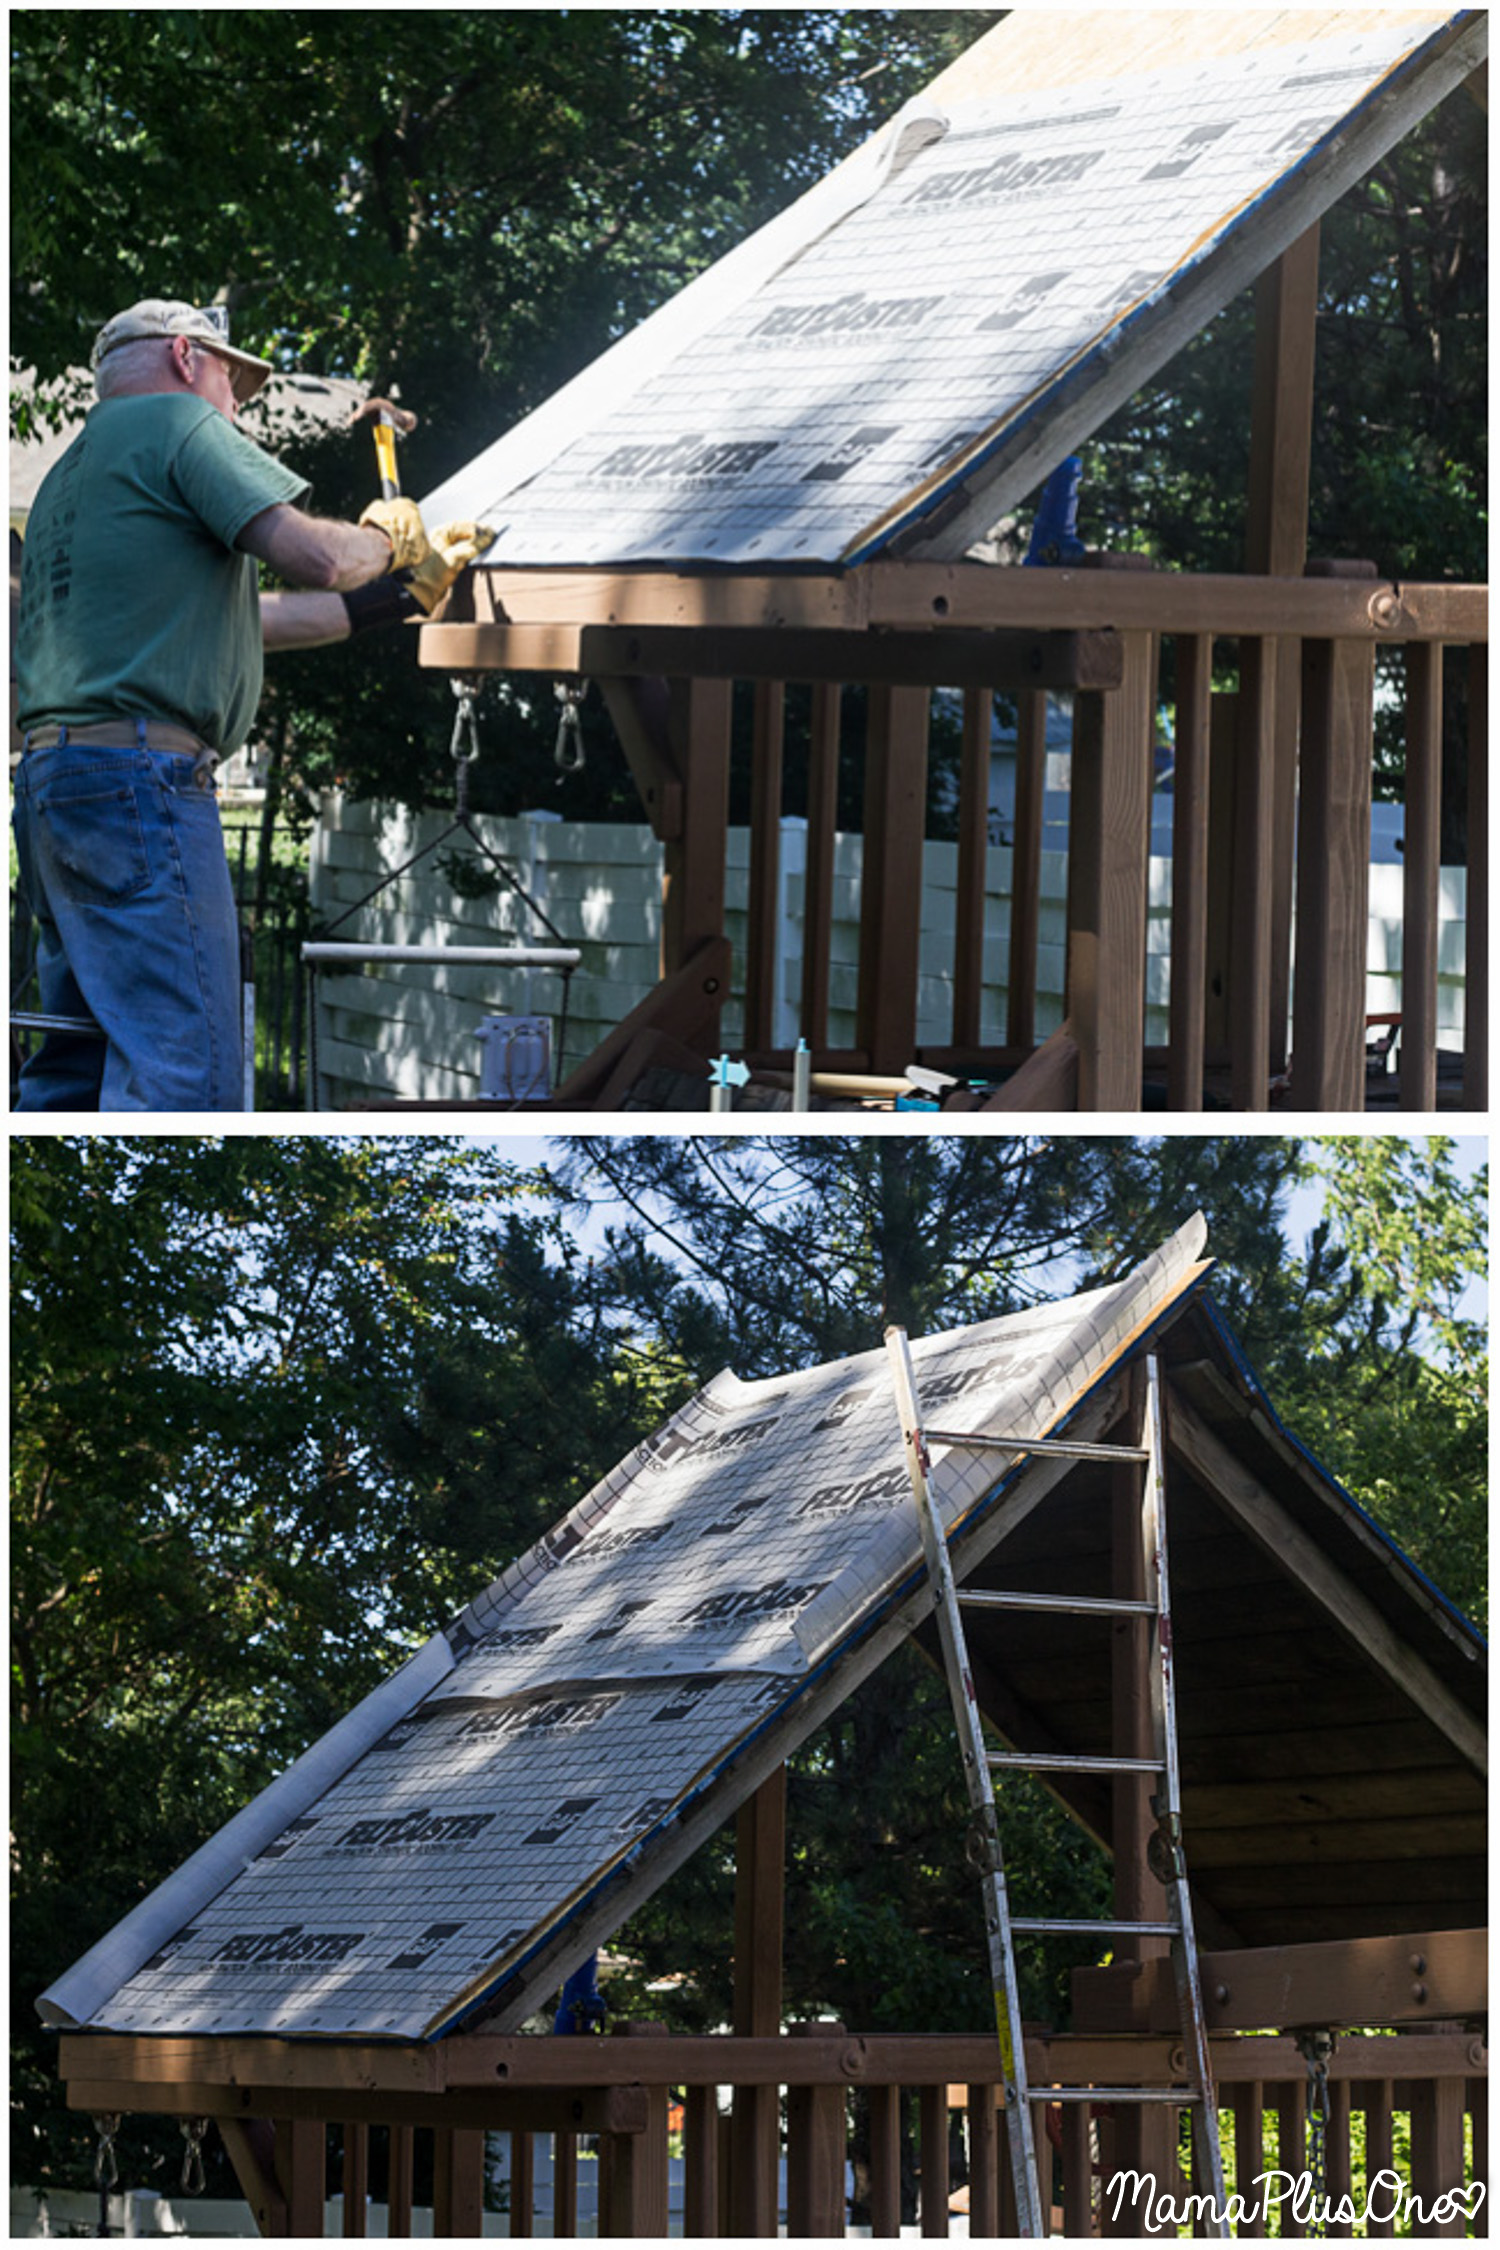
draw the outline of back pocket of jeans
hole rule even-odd
[[[68,897],[80,904],[120,903],[145,890],[151,879],[151,868],[135,785],[94,773],[58,779],[39,796],[37,814],[44,841],[47,877]]]

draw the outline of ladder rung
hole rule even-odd
[[[1180,1934],[1178,1926],[1171,1921],[1131,1921],[1106,1919],[1052,1918],[1012,1918],[1010,1926],[1014,1933],[1029,1934],[1147,1935],[1173,1938]]]
[[[1158,1605],[1151,1600],[1108,1597],[1087,1597],[1014,1591],[959,1590],[958,1599],[961,1606],[979,1609],[1036,1611],[1069,1614],[1114,1616],[1119,1615],[1155,1617]]]
[[[1008,1751],[992,1751],[986,1754],[990,1768],[1108,1774],[1161,1773],[1166,1770],[1159,1759],[1085,1754]]]
[[[923,1433],[928,1443],[1069,1457],[1092,1461],[1142,1463],[1150,1459],[1149,1450],[1139,1447],[1119,1446],[1078,1440],[950,1432],[927,1427]]]
[[[1124,2086],[1069,2087],[1028,2086],[1028,2100],[1051,2102],[1128,2103],[1161,2103],[1181,2107],[1202,2106],[1202,2095],[1190,2087],[1158,2087]]]

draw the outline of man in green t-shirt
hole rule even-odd
[[[38,492],[26,529],[16,653],[17,716],[26,744],[16,782],[15,826],[22,883],[37,924],[41,1015],[96,1030],[50,1029],[21,1072],[20,1109],[235,1110],[242,1106],[238,931],[212,780],[215,764],[246,740],[260,695],[263,650],[320,645],[431,607],[487,540],[473,525],[447,526],[430,540],[411,501],[377,501],[355,526],[306,513],[307,484],[233,427],[236,410],[263,386],[270,364],[231,348],[208,315],[178,301],[147,300],[109,322],[93,348],[98,404]],[[259,560],[299,591],[260,594]]]

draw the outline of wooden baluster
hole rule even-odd
[[[1078,1048],[1079,1109],[1137,1111],[1141,1108],[1155,667],[1155,638],[1149,633],[1124,633],[1124,680],[1118,691],[1080,691],[1075,699],[1068,879],[1068,949],[1066,1010]]]
[[[1481,1113],[1488,1108],[1488,862],[1487,645],[1477,644],[1469,650],[1468,681],[1466,930],[1465,935],[1465,1029],[1463,1102],[1466,1109]]]
[[[846,2099],[842,2084],[790,2086],[787,2093],[787,2233],[790,2238],[840,2238],[845,2234]],[[793,2038],[843,2033],[844,2026],[839,2022],[820,2021],[792,2026]]]
[[[1303,2079],[1282,2084],[1278,2089],[1278,2167],[1294,2180],[1300,2180],[1306,2169],[1307,2081]],[[1282,2237],[1303,2237],[1307,2226],[1298,2215],[1293,2201],[1290,2197],[1279,2206],[1278,2228]]]
[[[434,2188],[433,2231],[435,2238],[456,2238],[477,2235],[483,2232],[485,2134],[481,2129],[440,2127],[434,2131]],[[511,2232],[516,2232],[515,2139],[530,2136],[513,2136]],[[526,2185],[529,2202],[529,2176]]]
[[[715,2237],[719,2232],[719,2129],[718,2088],[693,2084],[685,2089],[684,2137],[685,2141],[684,2232],[689,2239]]]
[[[998,2145],[999,2139],[998,2116],[994,2086],[987,2084],[972,2084],[967,2089],[969,2184],[969,2236],[972,2241],[992,2237],[1000,2233]]]
[[[1092,2237],[1097,2231],[1093,2206],[1093,2166],[1090,2104],[1083,2102],[1061,2104],[1062,2146],[1062,2205],[1063,2233],[1068,2239]]]
[[[1007,992],[1007,1038],[1012,1048],[1031,1049],[1036,1043],[1036,994],[1041,903],[1041,867],[1045,798],[1047,698],[1044,691],[1028,690],[1018,694],[1016,785],[1012,853],[1011,903]]]
[[[1356,2100],[1361,2096],[1365,2117],[1366,2200],[1370,2198],[1370,2184],[1379,2173],[1394,2171],[1393,2086],[1390,2080],[1363,2081],[1356,2089]],[[1366,2224],[1370,2237],[1394,2237],[1394,2217],[1385,2215],[1384,2205],[1390,2198],[1382,2198]]]
[[[1271,1022],[1275,767],[1274,714],[1274,644],[1247,638],[1240,642],[1240,685],[1236,705],[1232,887],[1230,907],[1230,1011],[1231,1099],[1236,1110],[1263,1111],[1268,1107],[1272,1054]],[[1295,978],[1299,997],[1303,979]]]
[[[1260,2081],[1255,2081],[1235,2088],[1233,2101],[1236,2174],[1239,2193],[1249,2214],[1236,2231],[1244,2237],[1263,2237],[1268,2233],[1264,2186],[1255,2184],[1257,2176],[1266,2168],[1263,2151],[1264,2089]]]
[[[872,2085],[869,2089],[869,2120],[871,2159],[871,2234],[876,2239],[898,2239],[901,2232],[901,2161],[900,2088],[892,2085]]]
[[[509,2233],[514,2238],[531,2238],[534,2233],[535,2176],[535,2142],[532,2133],[513,2130],[510,2135]]]
[[[676,680],[670,683],[669,738],[683,787],[681,833],[665,841],[662,940],[662,972],[667,977],[685,964],[701,942],[723,934],[732,690],[728,681]]]
[[[1465,2185],[1464,2081],[1456,2078],[1413,2080],[1411,2091],[1411,2177],[1413,2193],[1429,2210],[1435,2210],[1442,2196]],[[1435,2216],[1423,2230],[1436,2238],[1461,2237],[1467,2233],[1467,2218],[1462,2206],[1444,2216]]]
[[[285,2202],[287,2234],[292,2237],[311,2236],[321,2240],[324,2228],[326,2128],[322,2120],[284,2117],[274,2121],[274,2166],[277,2183]]]
[[[1176,644],[1177,692],[1173,786],[1173,832],[1168,1091],[1168,1106],[1174,1110],[1202,1110],[1205,1036],[1205,989],[1207,950],[1210,738],[1213,640],[1207,634],[1181,636]]]
[[[954,1046],[975,1048],[981,1044],[982,1004],[984,980],[984,930],[989,846],[988,818],[992,749],[993,691],[972,687],[964,691],[958,826],[951,1036]]]
[[[362,2123],[343,2125],[343,2234],[345,2238],[362,2239],[367,2233],[369,2125]]]
[[[918,964],[922,908],[929,692],[925,687],[876,685],[870,686],[861,887],[859,972],[856,1011],[856,1043],[872,1073],[899,1072],[913,1059],[916,1043]]]
[[[1437,1107],[1438,920],[1440,877],[1440,816],[1442,744],[1442,650],[1436,643],[1411,643],[1406,649],[1405,811],[1403,844],[1400,1105],[1406,1111],[1431,1111]]]
[[[578,2136],[570,2132],[558,2132],[553,2135],[553,2200],[552,2231],[554,2239],[572,2239],[578,2235]]]
[[[751,790],[751,823],[748,892],[748,929],[744,969],[744,1048],[752,1053],[776,1045],[775,983],[780,934],[780,833],[784,732],[784,688],[780,682],[762,681],[755,684]]]
[[[949,2231],[950,2166],[949,2161],[949,2116],[946,2085],[923,2085],[919,2095],[920,2139],[920,2228],[923,2238],[947,2238]]]
[[[391,2238],[410,2238],[412,2225],[414,2166],[414,2128],[408,2125],[393,2125],[389,2130],[389,2156],[387,2202],[387,2231]]]
[[[804,885],[801,1035],[815,1052],[827,1046],[829,1009],[841,697],[843,691],[836,685],[817,683],[812,686],[808,775],[806,866]]]
[[[1293,1013],[1292,1088],[1298,1110],[1357,1112],[1364,1109],[1366,980],[1368,941],[1374,655],[1370,643],[1308,641],[1303,643],[1303,708],[1297,885],[1297,957]]]

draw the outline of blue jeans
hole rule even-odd
[[[240,959],[237,920],[210,767],[190,756],[147,749],[143,724],[132,744],[127,721],[119,748],[66,742],[25,752],[16,778],[14,824],[22,886],[39,926],[37,963],[42,1014],[92,1018],[104,1036],[49,1031],[21,1070],[19,1110],[236,1111],[243,1107]]]

